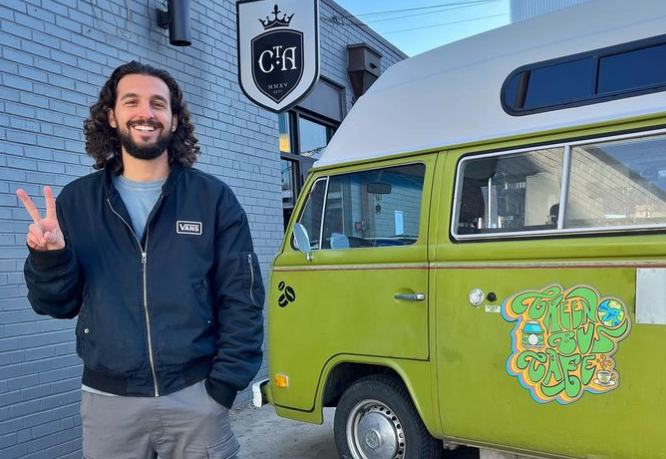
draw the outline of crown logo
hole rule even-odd
[[[276,4],[272,13],[275,17],[272,20],[267,16],[265,21],[261,19],[259,19],[264,28],[264,30],[268,30],[280,27],[288,27],[292,18],[295,13],[288,16],[285,13],[282,18],[278,18],[278,14],[281,12]]]

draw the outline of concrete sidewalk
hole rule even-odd
[[[260,408],[255,408],[251,405],[232,410],[231,415],[232,427],[241,445],[241,459],[338,459],[333,436],[333,428],[334,408],[325,408],[324,413],[324,425],[316,425],[304,423],[278,417],[270,404]],[[478,450],[471,448],[465,448],[461,447],[454,451],[445,452],[442,459],[477,459],[479,455]]]
[[[323,425],[314,425],[281,418],[276,414],[272,405],[267,405],[261,408],[256,408],[251,405],[232,410],[231,415],[232,428],[241,445],[241,459],[338,459],[333,438],[333,423],[334,409],[325,409],[325,421]]]

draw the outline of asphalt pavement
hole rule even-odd
[[[333,434],[333,428],[334,408],[325,408],[323,425],[316,425],[294,421],[277,416],[273,407],[269,404],[259,409],[250,405],[232,410],[231,417],[232,427],[241,445],[241,459],[338,459]],[[454,451],[445,452],[442,459],[479,459],[478,450],[471,448],[465,448],[461,447]]]

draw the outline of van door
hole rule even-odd
[[[636,269],[666,267],[666,245],[662,234],[666,223],[666,137],[634,133],[633,138],[595,140],[487,154],[469,151],[449,152],[443,183],[448,185],[442,203],[454,203],[453,208],[444,211],[437,244],[433,270],[436,305],[436,355],[440,417],[446,437],[479,444],[509,446],[515,451],[538,451],[570,457],[665,458],[663,415],[666,405],[663,395],[664,367],[647,357],[656,349],[666,349],[664,325],[636,324]]]
[[[306,227],[312,250],[312,260],[294,248],[290,230],[282,252],[275,260],[272,274],[269,328],[269,365],[271,374],[279,373],[289,376],[290,388],[273,390],[276,404],[304,410],[312,409],[318,382],[323,368],[329,359],[340,354],[426,360],[428,356],[428,267],[427,251],[430,192],[436,155],[424,155],[403,159],[319,172],[308,182],[308,195],[301,200],[296,220]]]

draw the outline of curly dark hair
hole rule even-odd
[[[190,113],[184,101],[182,92],[176,81],[168,72],[133,60],[116,68],[101,90],[98,101],[91,107],[89,118],[84,121],[84,133],[86,137],[86,151],[88,155],[95,159],[94,168],[98,170],[107,167],[112,167],[117,174],[121,174],[124,168],[122,158],[120,139],[115,129],[110,126],[108,120],[108,112],[115,107],[118,83],[125,75],[136,74],[157,77],[164,81],[170,92],[170,102],[172,114],[178,117],[177,129],[173,134],[173,141],[168,151],[170,163],[176,160],[186,167],[191,167],[197,160],[200,153],[200,147],[196,145],[198,141],[194,134],[194,127],[190,120]]]

